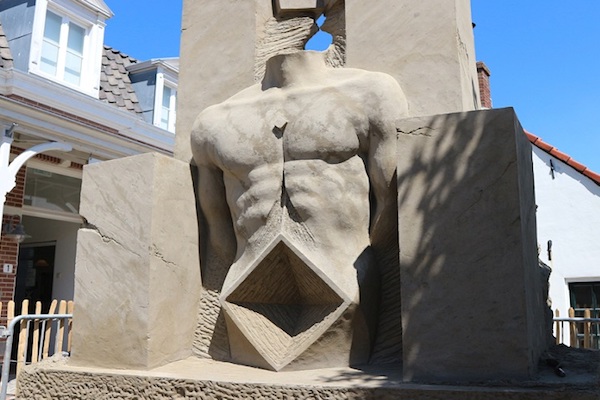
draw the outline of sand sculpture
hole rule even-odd
[[[380,299],[379,283],[381,269],[398,269],[398,265],[377,266],[387,257],[371,246],[371,239],[394,234],[396,209],[395,188],[396,120],[407,114],[406,100],[397,82],[388,75],[353,69],[335,69],[327,66],[323,53],[304,51],[269,58],[263,81],[202,112],[192,131],[192,148],[199,171],[199,199],[205,222],[203,279],[221,285],[219,301],[224,311],[232,359],[241,363],[278,370],[287,367],[315,368],[367,363],[375,343]]]
[[[518,387],[505,391],[506,382],[533,380],[549,340],[544,274],[538,270],[535,234],[535,205],[530,146],[512,109],[479,110],[469,1],[357,0],[185,0],[181,67],[175,159],[150,153],[85,167],[80,211],[89,223],[79,232],[72,355],[66,365],[58,363],[26,369],[19,379],[22,397],[178,399],[249,398],[471,398],[558,399],[571,389]],[[327,15],[326,28],[333,36],[333,43],[325,53],[305,51],[302,46],[315,31],[315,18]],[[480,386],[420,386],[416,383],[464,384],[497,381],[498,390]],[[586,385],[577,396],[595,398]]]

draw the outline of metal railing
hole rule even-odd
[[[23,349],[23,354],[27,355],[28,351],[30,324],[34,320],[42,323],[41,332],[46,332],[48,325],[56,321],[63,321],[72,319],[72,314],[32,314],[17,316],[10,321],[8,328],[4,327],[0,327],[0,338],[6,338],[5,349],[2,367],[0,400],[5,400],[7,395],[8,385],[10,370],[12,351],[15,333],[15,327],[23,321],[27,321],[23,337],[18,339],[19,347]],[[38,354],[34,354],[32,359],[39,360],[44,356],[47,356],[47,351],[51,338],[47,335],[38,335],[37,342],[34,335],[33,348],[37,348]],[[62,347],[64,332],[58,328],[55,340],[55,352],[62,351]],[[23,362],[26,363],[26,356]],[[21,332],[23,328],[21,325]],[[20,342],[24,339],[23,343]]]
[[[580,317],[555,317],[553,319],[555,326],[555,330],[556,344],[564,344],[576,348],[596,349],[600,351],[600,318]],[[568,342],[567,344],[564,337],[568,335]],[[565,323],[567,323],[567,327],[565,330]]]

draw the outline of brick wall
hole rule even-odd
[[[0,266],[8,263],[14,265],[13,272],[9,274],[0,272],[0,301],[4,304],[9,301],[13,300],[16,274],[15,275],[18,258],[18,253],[19,247],[18,243],[13,240],[7,239],[3,236],[0,240]],[[2,220],[3,225],[11,222],[15,224],[20,222],[20,217],[16,216],[7,216],[5,215]],[[5,316],[4,309],[1,317]]]
[[[16,185],[11,192],[8,193],[6,197],[5,206],[22,207],[23,201],[25,181],[26,172],[26,168],[22,167],[18,172],[16,178]]]
[[[483,108],[492,108],[492,102],[490,86],[490,79],[491,73],[487,66],[482,62],[477,62],[477,68],[479,88],[481,100],[481,104]]]
[[[2,312],[0,316],[0,325],[5,325],[6,321],[6,306],[7,302],[14,299],[14,293],[16,281],[16,273],[18,262],[19,245],[16,241],[0,236],[0,301],[3,303]],[[6,197],[5,206],[21,208],[23,204],[25,182],[26,168],[21,168],[16,175],[16,184],[12,191],[8,193]],[[21,222],[21,216],[4,214],[2,218],[2,225],[7,224],[17,224]],[[13,273],[3,273],[1,267],[5,264],[13,264]],[[22,150],[13,148],[10,153],[17,154],[21,153]]]

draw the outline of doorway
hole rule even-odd
[[[29,299],[30,307],[30,312],[32,312],[37,301],[40,301],[42,305],[42,313],[47,313],[52,299],[54,267],[56,246],[56,242],[48,242],[44,243],[27,243],[20,246],[14,299],[16,304],[17,312],[20,313],[20,308],[24,299]]]

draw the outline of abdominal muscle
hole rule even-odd
[[[369,244],[369,183],[363,161],[356,155],[342,162],[333,164],[320,160],[297,160],[273,164],[264,164],[249,173],[245,182],[241,182],[233,177],[226,179],[227,193],[237,238],[238,252],[236,259],[244,263],[259,255],[277,234],[282,234],[298,247],[309,253],[315,252],[318,258],[331,253],[343,264],[352,263]]]

